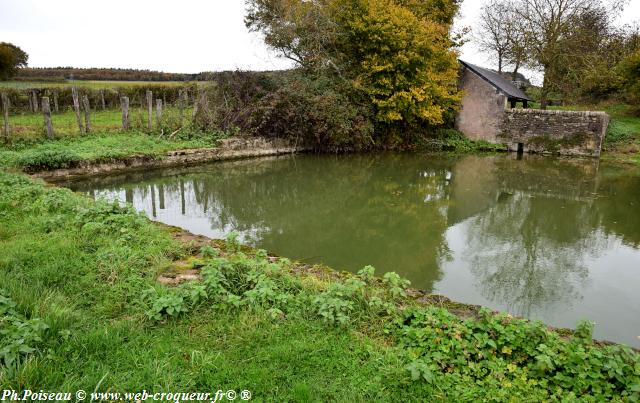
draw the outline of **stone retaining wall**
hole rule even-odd
[[[180,150],[169,152],[163,156],[153,157],[141,155],[128,157],[108,162],[86,161],[80,162],[78,166],[71,168],[37,172],[31,174],[34,176],[49,180],[58,180],[117,172],[192,165],[214,161],[287,154],[310,151],[310,148],[293,142],[281,139],[268,139],[257,137],[247,138],[235,137],[223,140],[217,148]]]
[[[609,116],[603,112],[562,111],[529,109],[512,109],[504,111],[502,130],[497,142],[507,143],[510,149],[514,151],[518,150],[518,145],[522,143],[524,152],[549,153],[567,155],[599,157],[609,122]]]

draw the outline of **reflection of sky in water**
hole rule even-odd
[[[370,263],[378,268],[378,274],[393,270],[410,279],[416,287],[448,296],[453,300],[485,306],[540,320],[555,326],[573,327],[579,319],[596,320],[596,336],[640,346],[640,254],[640,218],[635,210],[640,196],[640,174],[598,166],[598,162],[530,158],[520,162],[508,157],[424,158],[414,155],[319,157],[309,156],[262,161],[248,161],[173,171],[161,171],[69,184],[73,189],[92,192],[94,196],[132,202],[137,209],[156,220],[214,238],[222,238],[233,230],[239,231],[241,241],[292,258],[321,263],[343,270],[355,271]]]
[[[507,311],[515,315],[524,315],[533,319],[539,319],[558,327],[574,327],[577,320],[590,318],[596,322],[596,336],[613,340],[619,340],[637,346],[640,333],[640,325],[638,305],[638,290],[640,290],[640,274],[637,266],[630,269],[629,262],[640,262],[640,254],[638,250],[623,244],[620,239],[612,236],[607,238],[608,246],[600,255],[583,258],[583,265],[588,268],[588,277],[584,278],[569,275],[563,279],[569,282],[556,284],[563,298],[552,300],[542,295],[542,300],[527,301],[530,305],[524,306],[515,301],[519,295],[512,294],[503,299],[490,299],[491,293],[474,272],[473,262],[468,258],[468,234],[473,218],[447,229],[446,238],[453,253],[453,259],[443,263],[443,278],[434,285],[434,293],[450,296],[463,296],[466,303],[492,307],[493,309]],[[489,276],[499,270],[495,267],[488,268]],[[553,271],[553,267],[541,267],[540,270]],[[488,250],[484,252],[489,255],[496,252]],[[504,253],[512,253],[509,249]]]
[[[182,202],[180,193],[164,192],[163,203],[160,203],[159,189],[154,186],[150,186],[143,191],[137,190],[133,191],[133,198],[132,203],[138,211],[142,212],[151,219],[170,225],[187,229],[193,233],[207,236],[214,239],[222,239],[230,232],[237,230],[237,226],[232,223],[221,223],[212,226],[212,217],[217,216],[223,207],[215,204],[205,208],[196,201],[192,182],[184,182],[185,206],[191,206],[182,210]],[[125,190],[96,190],[95,197],[110,201],[117,200],[123,203],[127,200]],[[238,231],[240,242],[254,244],[253,240],[258,239],[258,233],[269,229],[256,226],[252,228]],[[198,205],[201,209],[190,207]],[[154,192],[153,198],[150,193]]]

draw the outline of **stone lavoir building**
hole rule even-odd
[[[460,110],[456,119],[455,128],[473,140],[483,140],[493,143],[506,144],[511,151],[545,153],[565,155],[599,157],[603,140],[609,123],[609,116],[603,112],[586,112],[528,109],[530,100],[525,93],[498,73],[460,60],[461,68],[459,85],[464,94]]]

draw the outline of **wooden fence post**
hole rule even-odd
[[[54,91],[53,93],[54,111],[57,113],[59,111],[58,102],[58,91]]]
[[[195,121],[195,119],[198,113],[199,108],[200,94],[198,91],[198,95],[194,97],[194,108],[192,114],[192,121]]]
[[[80,113],[80,107],[79,103],[78,94],[76,87],[72,87],[72,91],[73,105],[76,116],[77,123],[80,131],[80,133],[84,133],[84,129]]]
[[[100,94],[101,100],[102,110],[105,110],[106,108],[106,106],[104,94],[104,90],[100,90]]]
[[[9,125],[9,99],[6,93],[0,93],[0,97],[2,101],[3,112],[4,128],[4,139],[5,143],[8,143],[9,141],[10,130]]]
[[[91,113],[89,100],[88,95],[85,94],[82,99],[83,103],[83,106],[85,114],[85,125],[86,131],[88,134],[91,130],[91,122],[90,113]]]
[[[179,114],[179,118],[180,120],[179,125],[182,126],[183,122],[184,102],[183,104],[184,93],[182,89],[179,89],[178,92],[178,98]]]
[[[162,111],[163,105],[163,100],[161,99],[156,99],[156,119],[158,128],[162,127],[161,126]]]
[[[47,133],[47,139],[54,139],[54,132],[51,117],[51,113],[49,97],[42,97],[42,110],[44,117],[44,121]]]
[[[37,94],[35,90],[32,90],[31,95],[32,95],[33,103],[33,111],[37,113],[39,109],[38,106],[38,99]]]
[[[128,130],[129,128],[129,98],[127,97],[121,97],[122,117],[122,126],[123,130]]]
[[[152,131],[152,124],[153,104],[153,98],[152,91],[147,89],[146,94],[146,99],[148,114],[148,129]]]

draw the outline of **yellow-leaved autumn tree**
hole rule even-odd
[[[452,49],[452,42],[449,37],[449,25],[429,19],[392,0],[334,0],[333,5],[335,18],[344,29],[342,35],[337,38],[337,47],[345,57],[340,64],[350,71],[348,75],[354,80],[354,85],[366,93],[376,107],[376,117],[378,121],[388,123],[402,121],[411,124],[427,123],[432,125],[441,124],[446,112],[456,107],[459,97],[456,84],[458,71],[456,54]]]
[[[278,50],[311,74],[331,74],[338,80],[346,82],[374,106],[375,118],[379,126],[396,125],[403,127],[418,127],[442,124],[447,113],[455,110],[460,98],[456,83],[458,70],[457,57],[450,35],[451,24],[459,5],[459,0],[247,0],[248,12],[246,23],[249,28],[263,34],[267,44]]]

